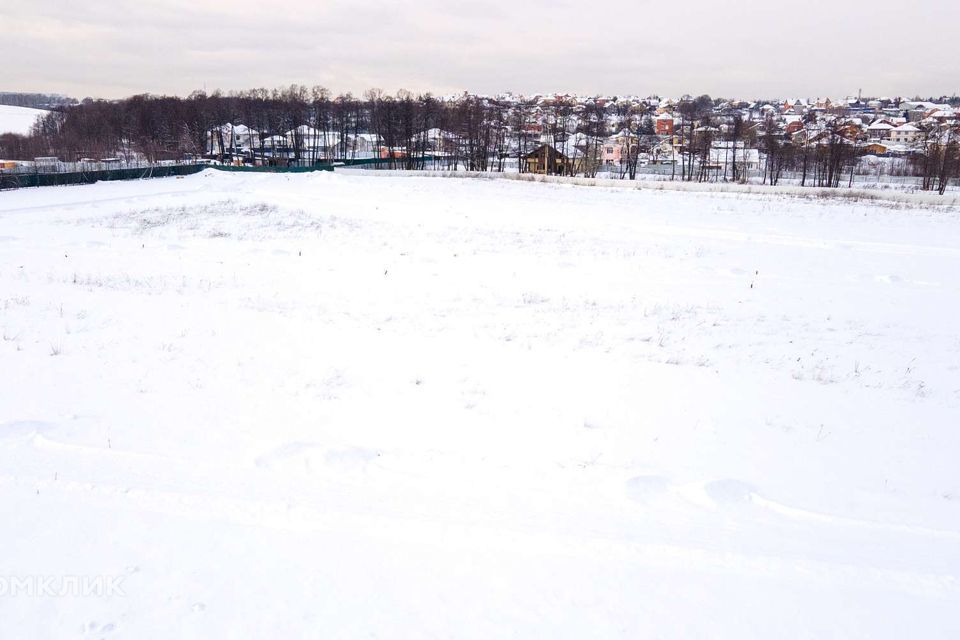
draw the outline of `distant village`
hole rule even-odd
[[[798,98],[750,101],[684,96],[678,98],[553,95],[530,96],[465,94],[443,97],[371,91],[359,98],[294,85],[290,89],[207,95],[200,91],[184,99],[140,95],[123,101],[92,101],[56,107],[28,136],[0,136],[0,157],[7,157],[5,168],[71,163],[107,164],[200,162],[231,166],[308,167],[323,164],[344,164],[383,169],[501,171],[631,179],[643,176],[694,181],[786,182],[835,187],[865,180],[899,182],[941,192],[956,181],[960,164],[960,99],[926,100],[884,97]]]

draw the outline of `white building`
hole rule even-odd
[[[903,124],[891,130],[889,138],[892,143],[909,145],[915,143],[921,138],[922,134],[921,130],[910,124]]]
[[[874,140],[885,140],[890,138],[890,133],[896,127],[888,122],[882,120],[873,123],[867,127],[867,131],[869,139]]]

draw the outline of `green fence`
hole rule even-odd
[[[308,167],[278,167],[266,166],[258,167],[197,164],[185,165],[160,166],[141,168],[122,168],[84,171],[40,172],[0,172],[0,189],[13,189],[34,187],[91,184],[101,181],[131,180],[189,175],[198,173],[208,168],[230,172],[280,173],[304,173],[318,171],[334,171],[334,164],[325,164]]]
[[[130,169],[116,169],[85,171],[61,172],[36,172],[30,173],[24,172],[8,173],[0,172],[0,189],[11,189],[33,187],[71,185],[90,184],[101,181],[129,180],[188,175],[198,173],[208,167],[204,165],[172,165]]]
[[[312,166],[242,166],[199,164],[191,164],[164,166],[73,171],[0,172],[0,189],[13,189],[33,187],[90,184],[101,181],[130,180],[188,175],[198,173],[208,168],[228,172],[277,173],[306,173],[318,171],[334,171],[335,167],[361,167],[385,169],[406,168],[409,161],[405,158],[390,159],[372,158],[347,159],[319,162]],[[414,160],[416,164],[431,163],[434,157],[428,156]]]

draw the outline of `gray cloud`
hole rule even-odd
[[[0,6],[0,32],[9,64],[0,66],[0,90],[59,91],[77,96],[119,97],[142,92],[184,94],[198,88],[230,90],[295,83],[324,85],[336,92],[360,92],[371,87],[445,93],[467,90],[492,93],[500,91],[663,94],[698,93],[739,97],[845,95],[862,88],[866,94],[951,94],[960,86],[960,72],[952,40],[944,34],[960,19],[960,3],[917,0],[906,8],[889,0],[811,0],[791,5],[767,0],[597,3],[554,0],[463,2],[456,0],[339,0],[267,2],[260,0],[160,0],[150,3],[121,0],[4,0]]]

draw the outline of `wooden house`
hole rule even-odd
[[[551,145],[544,144],[524,156],[527,171],[531,173],[538,173],[552,175],[571,175],[573,166],[570,159]]]

